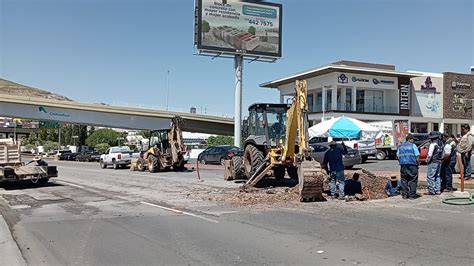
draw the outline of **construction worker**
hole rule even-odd
[[[471,176],[472,172],[471,163],[472,150],[474,143],[474,135],[470,130],[470,126],[466,124],[461,126],[461,130],[462,136],[460,142],[459,140],[458,149],[458,153],[460,153],[463,166],[464,178],[464,180],[469,180],[473,177]]]
[[[344,200],[344,189],[345,181],[343,159],[343,155],[347,154],[347,149],[343,141],[339,147],[335,141],[332,141],[329,143],[330,149],[325,153],[323,163],[323,167],[330,176],[330,188],[331,196],[336,197],[336,183],[339,182],[339,192],[338,196],[340,200]]]
[[[416,194],[417,186],[419,169],[418,168],[419,157],[420,153],[417,147],[414,143],[414,138],[410,133],[406,137],[406,141],[399,145],[397,152],[397,156],[399,161],[400,166],[401,182],[401,193],[403,199],[414,199],[418,197],[417,192]]]
[[[443,160],[441,166],[441,192],[445,191],[449,192],[458,190],[455,188],[453,188],[452,176],[455,168],[457,152],[456,148],[457,144],[455,139],[451,136],[448,133],[443,134],[444,148],[444,155]]]
[[[398,196],[400,194],[401,186],[401,181],[396,179],[398,178],[395,176],[391,176],[391,177],[390,181],[389,179],[384,189],[384,192],[390,197],[394,196]]]
[[[362,185],[360,181],[359,180],[359,175],[358,173],[354,173],[352,179],[345,180],[344,189],[344,193],[346,197],[349,196],[354,196],[357,194],[362,194]]]
[[[444,149],[444,144],[441,139],[441,132],[432,131],[428,136],[431,141],[429,146],[428,153],[426,160],[427,164],[427,175],[428,191],[425,195],[441,195],[441,181],[440,179],[441,163],[443,159]]]
[[[32,163],[36,163],[36,166],[48,166],[48,163],[44,160],[43,160],[42,156],[35,156],[32,161],[28,162],[27,165]]]

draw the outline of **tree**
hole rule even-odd
[[[95,150],[99,152],[100,153],[105,153],[106,151],[110,146],[108,143],[99,143],[94,146]]]
[[[87,145],[92,147],[96,147],[97,144],[102,143],[106,143],[110,146],[117,146],[119,142],[119,138],[125,138],[126,136],[122,133],[117,132],[111,129],[101,129],[97,130],[87,138],[85,142],[86,142]]]
[[[57,149],[58,145],[58,143],[56,142],[50,141],[46,141],[43,143],[43,147],[44,151],[48,153],[53,151]]]
[[[205,20],[203,20],[202,23],[202,32],[205,33],[206,33],[210,31],[210,26],[209,22],[208,22]],[[203,38],[205,38],[205,34],[203,34]]]
[[[141,130],[139,131],[139,135],[140,135],[145,139],[149,139],[151,136],[151,132],[148,130]]]
[[[230,136],[211,136],[207,139],[207,143],[209,146],[222,145],[233,145],[234,141],[234,138]]]
[[[253,35],[256,35],[256,28],[254,26],[250,26],[248,30],[249,33]]]

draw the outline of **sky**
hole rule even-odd
[[[234,104],[234,72],[232,59],[197,56],[193,42],[194,20],[194,0],[0,0],[0,78],[54,92],[81,102],[117,104],[141,107],[165,108],[167,101],[170,110],[189,111],[189,107],[196,107],[198,113],[233,116]],[[279,102],[279,95],[276,89],[259,88],[259,84],[343,59],[396,65],[397,70],[419,70],[429,72],[452,72],[469,73],[469,68],[474,65],[474,0],[282,0],[273,2],[283,4],[282,58],[275,63],[245,62],[243,69],[243,114],[249,105],[255,102]]]

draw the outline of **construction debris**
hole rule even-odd
[[[384,191],[385,186],[390,178],[389,176],[378,176],[369,171],[362,169],[363,170],[351,171],[346,171],[345,173],[346,179],[351,179],[354,173],[359,173],[359,180],[362,184],[362,188],[363,196],[369,200],[374,199],[383,199],[388,197]]]

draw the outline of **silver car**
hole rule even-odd
[[[354,167],[353,166],[361,163],[361,156],[358,150],[346,146],[348,154],[344,155],[343,156],[343,163],[346,169],[350,169]],[[310,146],[313,148],[312,155],[315,160],[321,163],[323,162],[325,153],[330,149],[329,144],[327,143],[310,143]],[[343,144],[339,144],[337,145],[341,145]]]

